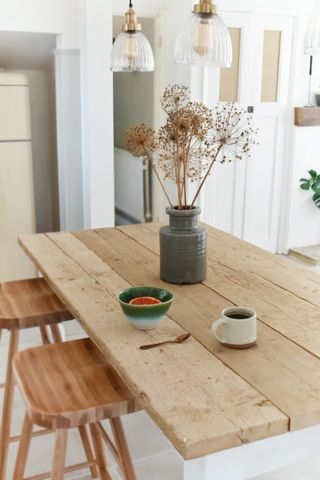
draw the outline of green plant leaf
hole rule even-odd
[[[309,181],[305,181],[307,182],[303,182],[300,184],[300,188],[304,190],[309,190],[311,186]]]
[[[320,181],[319,183],[317,182],[316,182],[311,186],[313,187],[311,187],[314,192],[320,195]]]
[[[310,180],[305,178],[300,178],[299,182],[310,182]]]
[[[315,170],[309,170],[309,172],[308,172],[313,180],[317,180],[318,174]]]
[[[320,209],[320,193],[315,193],[313,196],[313,200],[316,206],[316,207]]]

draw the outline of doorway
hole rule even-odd
[[[154,126],[155,111],[154,113],[155,77],[154,72],[140,73],[134,72],[132,73],[114,73],[114,124],[115,164],[115,219],[116,225],[121,225],[135,223],[142,223],[152,221],[153,217],[152,192],[152,173],[148,165],[143,159],[135,158],[125,150],[124,138],[126,130],[132,125],[139,123],[144,123],[150,126]],[[143,27],[143,32],[149,41],[154,52],[155,50],[155,20],[151,18],[139,18]],[[123,22],[123,16],[113,16],[113,35],[114,39],[120,32]]]
[[[287,129],[290,124],[290,112],[288,108],[288,98],[290,85],[291,52],[293,29],[293,17],[253,13],[229,12],[222,16],[230,29],[233,45],[234,61],[231,69],[223,69],[219,72],[212,70],[206,72],[204,80],[205,89],[210,104],[214,104],[218,101],[233,101],[238,102],[252,112],[254,123],[258,128],[258,144],[254,149],[252,157],[244,161],[225,165],[217,165],[205,188],[202,198],[203,220],[210,224],[275,253],[278,248],[279,228],[283,179],[286,151],[286,141]]]
[[[54,60],[53,52],[56,47],[56,36],[47,34],[11,33],[0,32],[0,69],[7,72],[21,73],[27,77],[29,84],[33,168],[36,217],[36,229],[38,233],[59,230],[59,204],[57,158],[55,93],[55,83]]]
[[[0,255],[1,259],[0,280],[5,281],[33,277],[36,273],[35,268],[17,244],[17,235],[60,230],[59,209],[55,94],[54,50],[56,45],[56,35],[45,34],[0,32],[1,106],[1,127],[0,138],[1,154],[0,158],[1,166],[0,192],[2,209],[1,224]]]

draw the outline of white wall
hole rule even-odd
[[[293,139],[292,175],[290,184],[291,188],[290,203],[290,207],[288,215],[288,247],[314,245],[320,243],[320,212],[313,203],[312,198],[312,193],[303,191],[299,187],[299,179],[302,177],[309,177],[307,170],[314,169],[320,170],[320,127],[295,127]]]
[[[16,0],[0,0],[0,8],[1,12],[0,21],[0,31],[27,32],[34,32],[60,34],[58,47],[62,48],[77,48],[79,41],[79,34],[77,18],[78,6],[78,0],[45,0],[30,0],[26,1]]]
[[[314,0],[307,0],[303,4],[297,3],[299,14],[296,19],[296,28],[293,47],[294,55],[294,61],[292,67],[292,89],[290,97],[290,105],[292,109],[292,122],[288,134],[288,156],[286,169],[283,182],[286,189],[283,200],[282,227],[279,247],[280,252],[286,253],[289,247],[306,246],[320,243],[320,211],[313,204],[310,193],[306,193],[299,188],[299,178],[307,176],[307,171],[312,168],[320,171],[320,127],[294,127],[293,110],[295,106],[304,106],[308,101],[308,81],[309,57],[303,54],[305,33],[310,15],[315,4]],[[320,84],[320,57],[315,57],[312,84],[312,99],[315,103],[314,93]]]

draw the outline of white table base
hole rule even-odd
[[[184,469],[183,480],[249,480],[255,477],[287,466],[310,458],[311,459],[320,456],[320,425],[317,426],[251,443],[203,457],[194,460],[184,461]]]

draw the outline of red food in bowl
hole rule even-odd
[[[129,304],[134,305],[147,305],[160,304],[161,302],[160,300],[154,297],[142,296],[144,297],[138,297],[134,298],[129,301]]]

